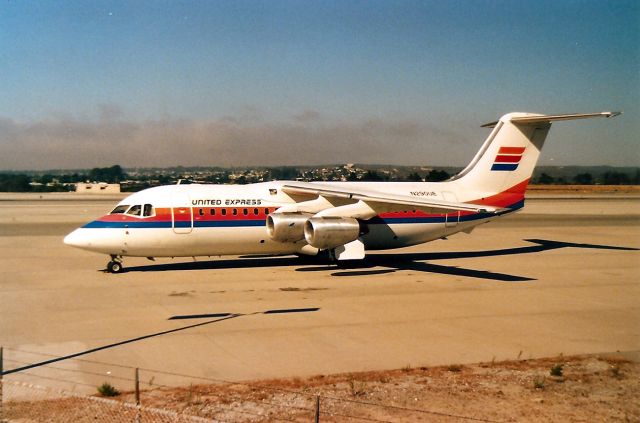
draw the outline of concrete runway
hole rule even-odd
[[[530,199],[523,212],[477,228],[471,235],[459,234],[444,240],[396,251],[371,253],[365,262],[345,269],[290,257],[157,260],[125,258],[126,273],[115,275],[103,273],[108,257],[63,246],[62,239],[70,230],[110,210],[117,200],[46,196],[4,196],[0,196],[0,344],[5,347],[5,371],[50,358],[104,348],[79,357],[11,374],[12,379],[90,391],[108,377],[131,378],[130,366],[228,380],[241,380],[321,374],[546,356],[619,351],[637,353],[640,349],[640,250],[640,197]],[[144,372],[157,383],[185,384],[194,383],[177,377]],[[227,317],[167,320],[173,316],[232,313]],[[262,313],[273,309],[311,309],[296,313]]]

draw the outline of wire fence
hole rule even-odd
[[[84,396],[64,391],[57,390],[23,382],[2,380],[3,399],[1,408],[0,421],[7,422],[47,422],[56,423],[79,422],[101,422],[128,423],[132,422],[147,423],[187,423],[210,422],[214,420],[187,415],[173,411],[141,406],[131,403],[110,399],[91,396]]]
[[[282,388],[256,382],[250,383],[236,382],[151,369],[137,368],[98,361],[77,358],[38,365],[36,359],[49,363],[46,358],[57,356],[38,352],[5,348],[4,360],[0,349],[0,372],[4,368],[4,376],[0,376],[0,422],[94,422],[98,421],[121,422],[241,422],[396,422],[431,421],[442,422],[471,421],[492,422],[484,418],[451,414],[443,411],[418,409],[396,404],[383,404],[356,398],[343,398],[322,393],[320,389],[309,387],[294,389]],[[103,393],[118,394],[112,398],[99,395],[97,387],[108,385]],[[25,369],[18,372],[6,369]]]

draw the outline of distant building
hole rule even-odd
[[[76,192],[79,193],[102,194],[106,194],[119,193],[121,192],[120,188],[120,184],[96,183],[76,183]]]

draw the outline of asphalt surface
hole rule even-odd
[[[640,197],[532,199],[522,213],[476,228],[472,234],[458,234],[451,238],[401,250],[371,253],[364,262],[343,267],[292,257],[236,257],[160,260],[125,258],[126,273],[114,275],[103,272],[108,257],[64,246],[61,239],[71,230],[111,209],[116,200],[24,197],[0,197],[0,343],[4,348],[6,377],[65,389],[90,390],[106,379],[128,384],[134,367],[227,380],[243,380],[373,370],[547,356],[620,351],[638,354],[640,346]],[[146,382],[189,385],[194,380],[146,371]]]

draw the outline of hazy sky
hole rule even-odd
[[[328,1],[96,1],[4,1],[0,5],[0,170],[72,168],[103,166],[276,165],[360,162],[397,164],[466,165],[489,132],[478,126],[511,111],[551,113],[623,110],[625,114],[617,118],[554,124],[541,159],[542,164],[640,166],[640,1]]]

